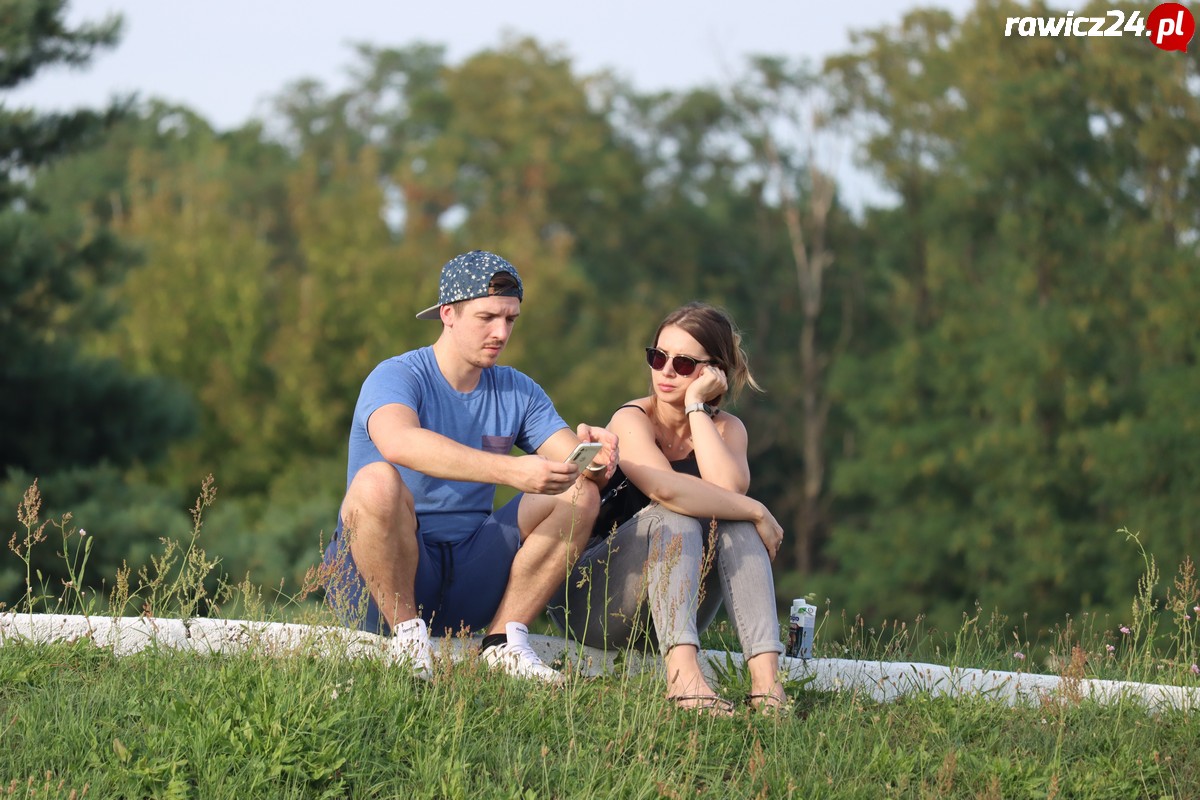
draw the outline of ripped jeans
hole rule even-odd
[[[546,611],[553,622],[576,641],[601,649],[615,649],[644,640],[651,621],[663,657],[675,645],[689,644],[700,648],[699,632],[708,627],[724,600],[746,659],[765,652],[783,653],[769,556],[752,522],[719,520],[715,524],[715,559],[709,544],[711,520],[700,520],[651,504],[619,527],[610,537],[592,539]]]

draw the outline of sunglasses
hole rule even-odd
[[[669,359],[675,373],[684,377],[689,376],[694,373],[698,365],[716,363],[711,360],[702,360],[683,355],[670,356],[660,349],[653,347],[646,347],[646,362],[655,371],[663,371]]]

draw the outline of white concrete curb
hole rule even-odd
[[[935,697],[985,696],[1008,705],[1033,704],[1077,697],[1104,704],[1132,701],[1156,711],[1172,709],[1192,711],[1200,708],[1200,688],[1094,679],[1071,681],[1052,675],[953,667],[924,663],[859,661],[840,659],[814,659],[806,661],[784,657],[780,663],[792,681],[812,678],[810,688],[820,691],[860,691],[876,701],[890,701],[904,695],[926,693]],[[742,654],[705,651],[705,656],[721,665],[728,658],[738,665],[742,663]]]
[[[97,647],[111,648],[118,655],[132,654],[152,646],[209,654],[251,651],[280,655],[302,651],[332,657],[377,657],[395,665],[405,658],[391,639],[338,627],[197,618],[189,620],[131,617],[0,613],[0,644],[70,642],[88,639]],[[856,661],[841,659],[814,659],[807,661],[784,657],[780,662],[791,680],[813,679],[808,686],[819,691],[859,691],[877,701],[889,701],[908,694],[927,693],[933,696],[965,697],[982,695],[1009,705],[1039,703],[1076,695],[1105,705],[1128,699],[1152,710],[1195,710],[1200,708],[1200,688],[1102,680],[1065,681],[1058,676],[948,667],[925,663]],[[617,670],[617,653],[576,644],[559,637],[531,635],[531,643],[545,661],[565,658],[589,676]],[[717,669],[740,668],[744,662],[741,654],[705,649],[701,663],[712,680]],[[434,645],[456,661],[470,657],[478,639],[441,639]],[[619,669],[633,673],[661,667],[661,659],[627,654]]]

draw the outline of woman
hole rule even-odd
[[[699,663],[699,632],[709,625],[724,598],[739,638],[751,678],[750,704],[768,710],[787,702],[779,676],[779,656],[782,650],[770,565],[782,541],[782,529],[767,507],[746,495],[750,481],[746,430],[740,419],[718,407],[747,384],[761,391],[751,376],[735,325],[724,311],[704,303],[690,303],[669,314],[660,324],[647,355],[653,393],[619,407],[608,427],[620,437],[622,455],[619,468],[602,492],[602,510],[593,537],[549,611],[551,618],[578,641],[600,648],[620,647],[635,639],[646,599],[667,671],[667,697],[680,707],[730,713],[733,705],[718,696],[705,679]]]

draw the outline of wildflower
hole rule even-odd
[[[1130,629],[1126,626],[1122,625],[1119,629],[1121,633],[1127,635],[1130,633]]]
[[[1111,654],[1112,653],[1114,652],[1116,648],[1112,645],[1107,643],[1106,648],[1107,652]]]
[[[1200,675],[1200,668],[1197,664],[1193,663],[1190,668],[1193,675]]]
[[[86,529],[80,528],[79,532],[79,536],[82,538],[87,536],[87,533]]]
[[[1025,658],[1025,653],[1019,651],[1014,652],[1013,657],[1022,662]]]
[[[1186,621],[1190,621],[1192,618],[1191,616],[1185,613],[1182,618]]]
[[[334,688],[331,693],[331,699],[336,701],[338,698],[339,694],[338,689]]]
[[[1200,605],[1193,606],[1193,610],[1196,614],[1200,615]]]

